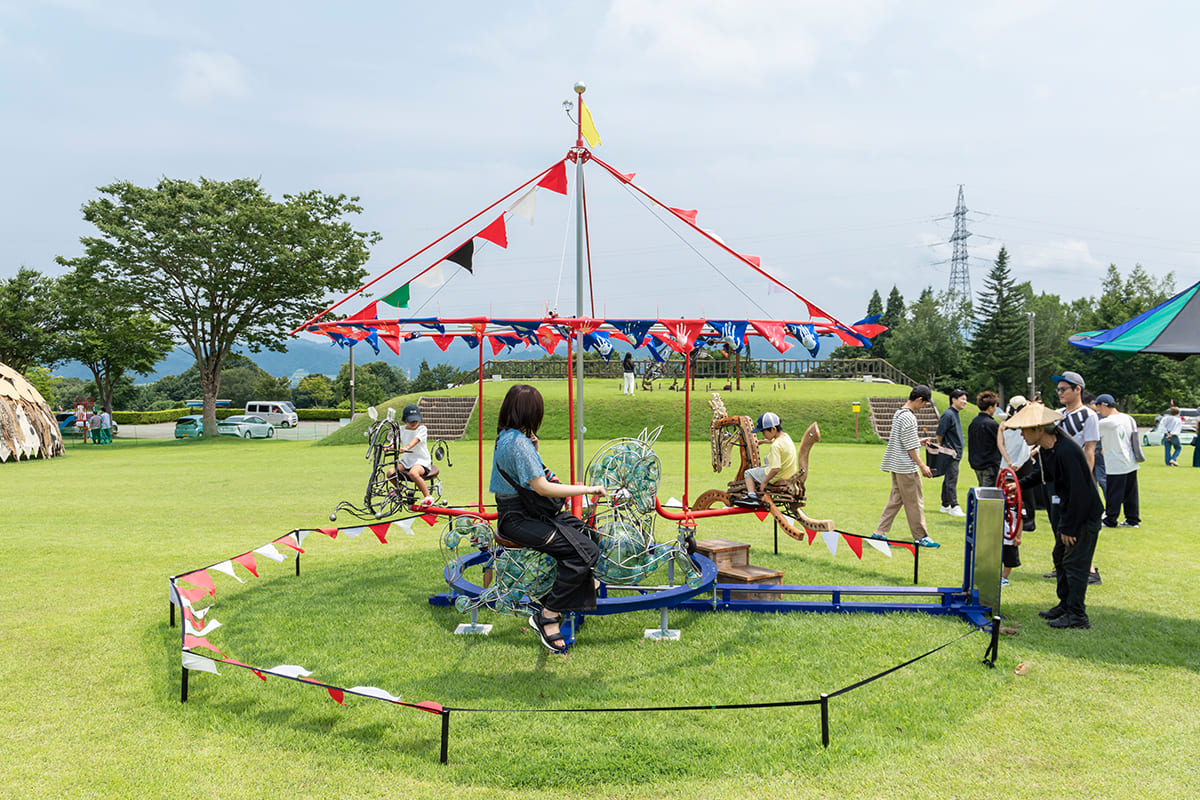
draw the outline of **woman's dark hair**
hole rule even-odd
[[[507,429],[512,429],[531,437],[536,434],[543,420],[544,410],[543,398],[535,387],[523,384],[518,384],[511,387],[503,401],[498,415],[497,434]]]

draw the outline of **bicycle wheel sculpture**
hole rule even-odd
[[[607,486],[610,498],[593,505],[587,519],[600,548],[600,558],[593,572],[609,588],[634,587],[665,565],[674,563],[684,574],[678,588],[696,590],[705,578],[689,554],[687,534],[682,532],[674,543],[658,543],[654,539],[655,502],[662,466],[652,446],[662,428],[633,437],[609,441],[594,455],[587,469],[588,482]],[[556,562],[550,556],[535,551],[500,546],[489,523],[479,516],[465,515],[455,517],[443,531],[439,541],[446,565],[444,575],[452,590],[462,593],[455,599],[455,608],[464,613],[481,608],[509,614],[533,614],[539,599],[550,589],[555,577]],[[465,582],[465,569],[476,566],[491,571],[491,583],[481,589]]]
[[[339,502],[329,517],[334,522],[340,512],[345,511],[361,520],[380,519],[392,516],[411,506],[420,499],[420,495],[400,464],[400,434],[403,424],[395,420],[395,409],[389,408],[385,418],[379,419],[376,407],[370,407],[367,412],[373,421],[366,434],[368,441],[366,459],[371,461],[372,466],[361,507],[349,501]],[[427,483],[430,494],[437,503],[441,500],[442,482],[433,471]],[[444,445],[440,442],[430,450],[436,455]]]

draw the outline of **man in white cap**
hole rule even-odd
[[[922,460],[920,454],[921,443],[915,412],[931,401],[931,390],[927,386],[917,385],[911,391],[907,402],[895,412],[885,454],[880,469],[891,474],[891,490],[875,532],[871,538],[887,540],[893,521],[903,507],[912,537],[918,546],[936,548],[941,545],[929,536],[924,513],[924,503],[921,477],[932,478],[932,471]]]
[[[1003,423],[1004,428],[1019,429],[1028,445],[1039,447],[1041,472],[1021,480],[1021,490],[1032,489],[1037,482],[1045,481],[1051,492],[1050,505],[1058,511],[1050,516],[1056,540],[1052,556],[1057,580],[1058,605],[1038,613],[1054,628],[1089,628],[1090,624],[1085,603],[1090,566],[1100,528],[1103,505],[1084,452],[1058,424],[1064,416],[1037,403],[1030,403]]]
[[[757,442],[761,444],[771,443],[766,465],[748,469],[743,473],[747,490],[744,497],[735,501],[736,505],[749,508],[757,508],[761,503],[757,490],[775,482],[784,482],[791,478],[798,470],[798,458],[796,448],[789,434],[784,432],[779,416],[772,412],[766,412],[759,417],[753,431],[761,434],[765,437]]]

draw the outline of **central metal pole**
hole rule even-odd
[[[576,162],[576,318],[581,319],[585,316],[584,305],[584,254],[585,248],[584,233],[583,154]],[[584,334],[581,326],[576,332],[577,338],[576,365],[576,392],[575,396],[576,408],[576,460],[577,480],[584,481],[584,452],[583,443],[586,430],[584,419],[583,385],[584,381]]]

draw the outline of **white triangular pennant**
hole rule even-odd
[[[835,556],[840,539],[840,534],[835,531],[822,531],[820,534],[831,554]]]
[[[411,519],[405,519],[395,522],[407,535],[413,535],[413,523]]]
[[[231,560],[227,560],[215,565],[211,568],[228,575],[241,583],[245,581],[235,574],[233,564]]]
[[[182,666],[186,669],[196,671],[202,671],[214,674],[219,675],[215,662],[211,659],[186,651],[182,651]]]
[[[524,217],[533,225],[536,203],[536,196],[537,186],[527,192],[509,207],[508,212]]]
[[[664,505],[666,507],[682,507],[681,501],[674,497],[670,497]]]
[[[296,531],[294,535],[297,545],[302,547],[304,539],[311,533],[314,531],[310,529]]]
[[[349,692],[377,698],[393,702],[400,702],[401,698],[393,695],[386,691],[377,687],[356,686],[348,690]]]
[[[721,244],[726,244],[722,237],[713,230],[709,229],[701,228],[702,231],[713,239]]]
[[[285,560],[285,558],[275,547],[273,543],[269,543],[251,551],[277,562],[281,562]]]
[[[169,600],[171,604],[178,606],[182,606],[183,604],[182,600],[173,582],[168,584],[169,590]]]
[[[890,558],[892,557],[891,548],[887,541],[875,539],[867,536],[864,541],[878,551]]]
[[[264,671],[266,672],[293,678],[310,676],[312,672],[300,666],[292,665],[280,665]]]
[[[341,533],[348,538],[355,538],[361,534],[366,528],[362,526],[349,528],[341,529]]]
[[[442,264],[438,263],[420,276],[412,280],[411,283],[428,288],[436,288],[442,285],[445,281]]]
[[[190,621],[184,618],[184,629],[188,634],[199,637],[206,637],[212,631],[222,626],[222,623],[216,620],[211,620],[200,629],[198,630],[192,625]]]

